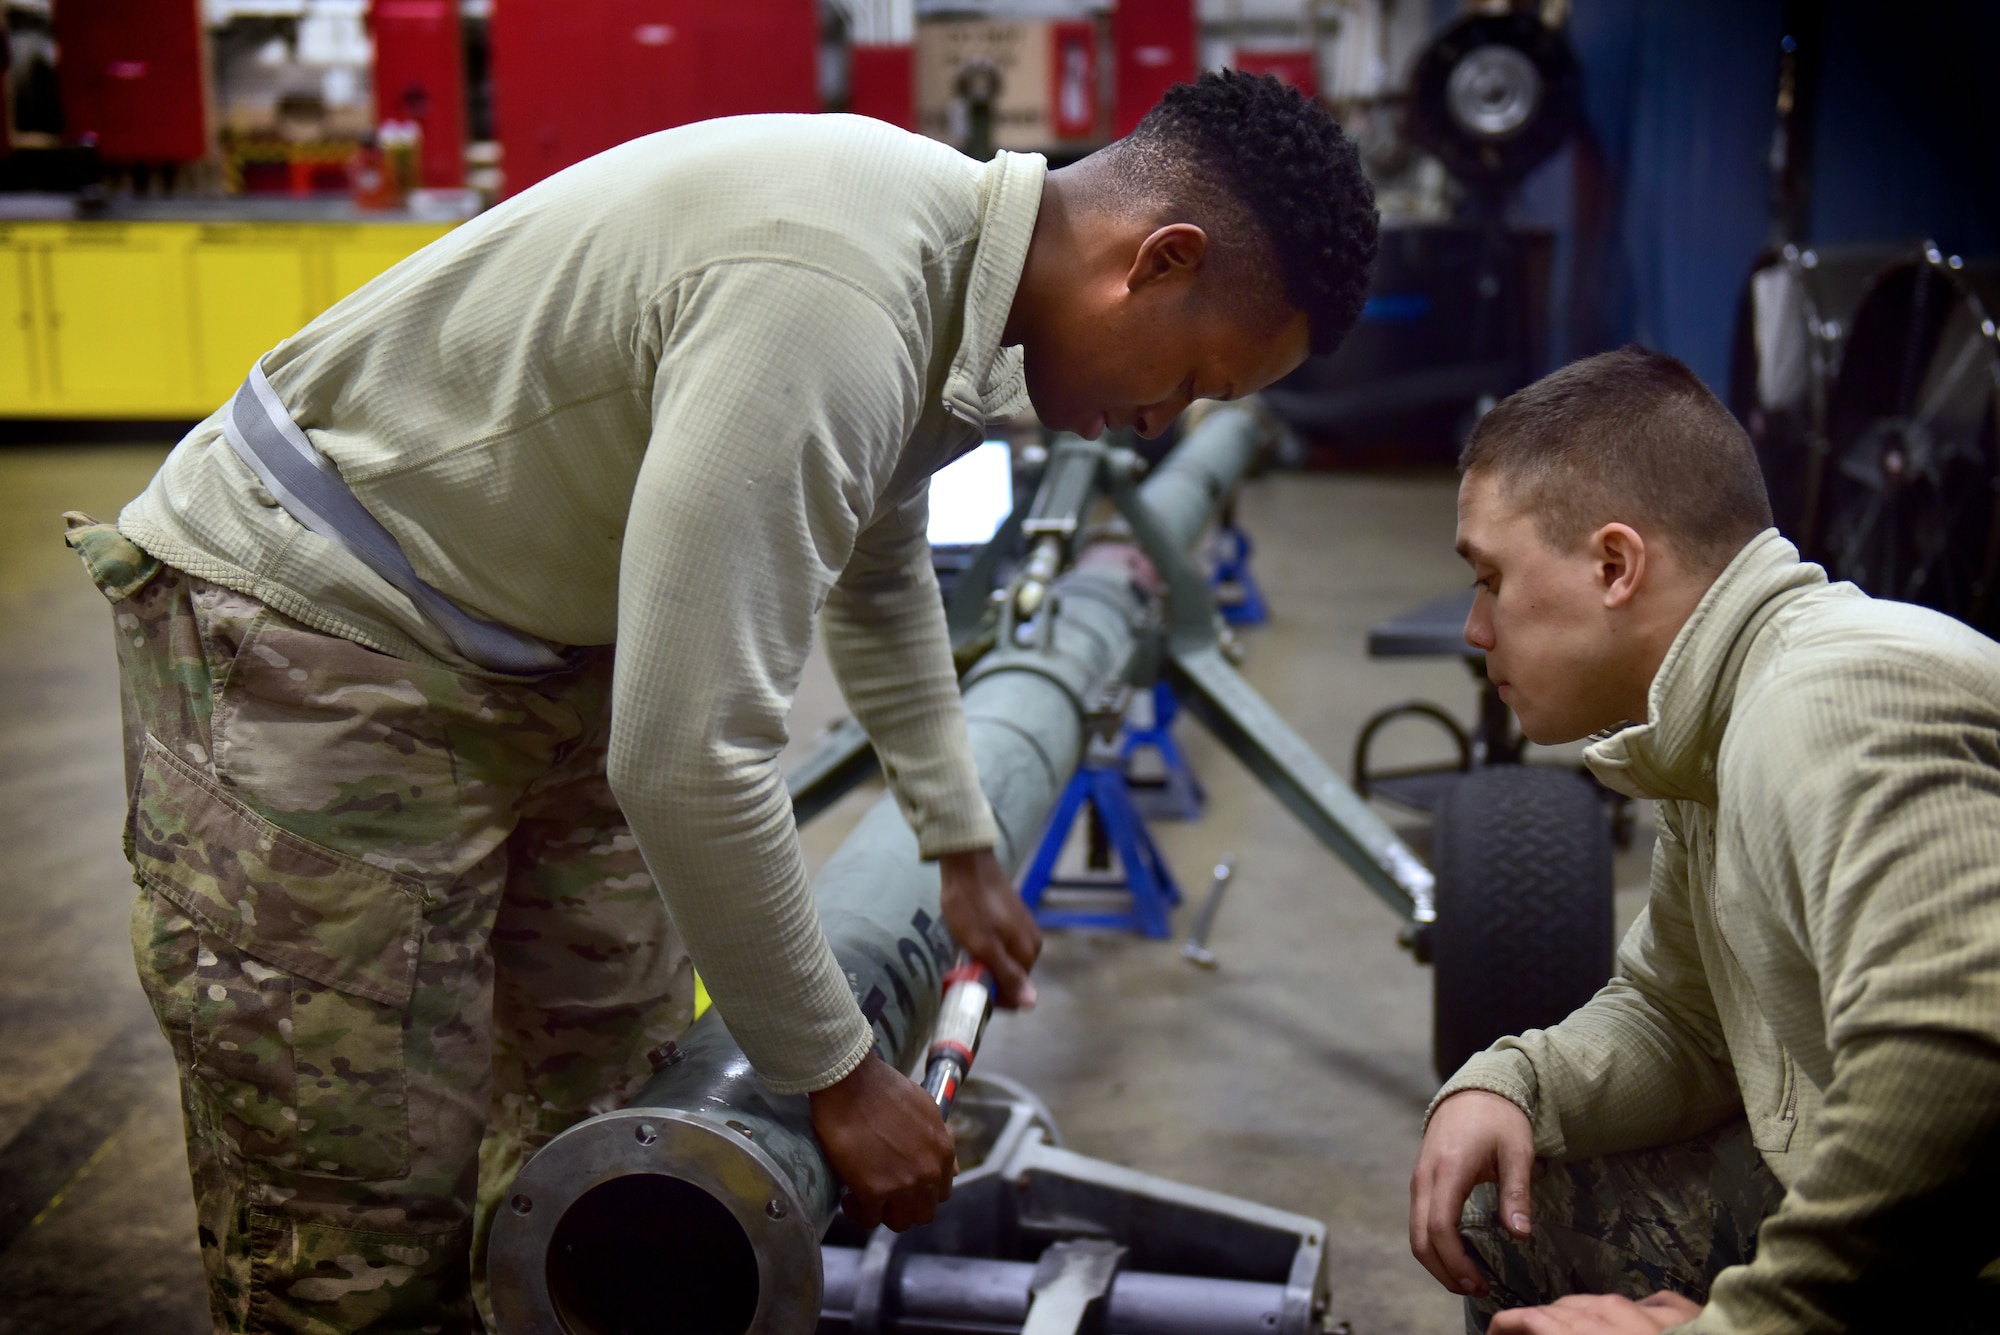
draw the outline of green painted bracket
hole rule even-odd
[[[1435,920],[1434,877],[1422,861],[1246,680],[1224,656],[1217,632],[1217,611],[1206,579],[1184,552],[1171,542],[1133,484],[1132,460],[1107,457],[1105,475],[1111,495],[1141,547],[1168,587],[1170,615],[1165,675],[1181,701],[1317,839],[1345,863],[1398,915],[1419,925]]]
[[[1307,829],[1355,872],[1396,913],[1417,925],[1435,921],[1434,876],[1421,860],[1235,669],[1212,641],[1207,646],[1174,647],[1167,661],[1167,677],[1183,706],[1196,716]]]

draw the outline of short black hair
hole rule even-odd
[[[1223,69],[1172,87],[1119,147],[1139,158],[1146,175],[1167,175],[1177,197],[1219,186],[1260,234],[1281,273],[1284,302],[1307,317],[1312,353],[1332,352],[1358,320],[1368,292],[1379,239],[1379,215],[1355,145],[1324,105],[1275,77]]]
[[[1458,461],[1463,473],[1486,472],[1533,515],[1541,538],[1558,551],[1573,551],[1606,522],[1624,522],[1645,534],[1659,534],[1699,572],[1717,574],[1749,540],[1774,524],[1765,483],[1750,440],[1733,415],[1686,365],[1669,355],[1635,345],[1575,361],[1503,401],[1478,421]]]

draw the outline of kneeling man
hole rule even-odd
[[[1532,741],[1552,744],[1595,735],[1585,761],[1612,788],[1659,803],[1649,902],[1620,948],[1614,979],[1562,1024],[1500,1041],[1462,1067],[1434,1101],[1412,1184],[1412,1250],[1443,1284],[1469,1296],[1468,1325],[1497,1332],[1801,1332],[1989,1329],[2000,1312],[2000,1290],[1979,1276],[2000,1254],[2000,1220],[1991,1209],[2000,1161],[2000,645],[1940,614],[1833,584],[1777,533],[1748,439],[1721,405],[1679,361],[1634,347],[1575,363],[1504,402],[1480,423],[1462,457],[1458,542],[1479,589],[1465,632]]]

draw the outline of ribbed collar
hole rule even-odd
[[[1585,749],[1585,764],[1608,786],[1629,796],[1716,804],[1716,759],[1730,718],[1742,669],[1758,634],[1776,612],[1800,593],[1827,584],[1821,567],[1801,561],[1796,548],[1771,528],[1748,542],[1712,584],[1671,645],[1648,691],[1648,722],[1626,727]]]
[[[947,374],[942,396],[947,410],[975,424],[1012,416],[1028,407],[1021,349],[1001,346],[1001,340],[1024,266],[1040,205],[1047,165],[1041,155],[1001,152],[985,169],[980,231],[967,287],[962,339]]]

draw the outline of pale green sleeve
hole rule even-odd
[[[1615,976],[1591,1000],[1553,1027],[1503,1039],[1471,1060],[1443,1087],[1431,1106],[1462,1089],[1484,1089],[1507,1096],[1531,1116],[1538,1155],[1581,1158],[1680,1140],[1717,1124],[1741,1109],[1741,1100],[1693,932],[1692,901],[1703,889],[1688,884],[1688,858],[1669,805],[1661,804],[1648,903],[1619,948]]]
[[[993,846],[997,833],[971,753],[945,618],[925,533],[928,511],[927,490],[921,490],[861,533],[852,558],[829,597],[822,619],[829,657],[844,696],[874,746],[889,784],[925,858]]]
[[[866,1056],[872,1035],[825,940],[810,892],[778,756],[787,741],[786,721],[822,603],[849,558],[916,415],[920,384],[907,346],[885,310],[836,278],[797,265],[750,263],[721,267],[673,292],[660,317],[652,433],[637,481],[622,551],[610,774],[616,795],[718,1010],[762,1078],[781,1093],[819,1089],[840,1079]]]

